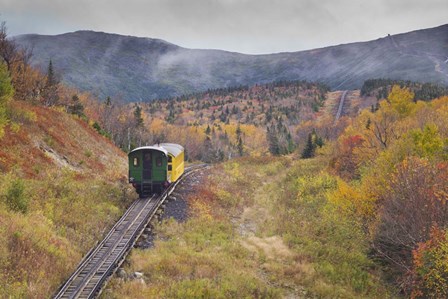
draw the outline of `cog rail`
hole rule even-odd
[[[172,193],[180,181],[187,176],[205,167],[205,164],[198,164],[186,168],[184,174],[161,195],[159,196],[154,195],[148,198],[139,199],[134,202],[112,228],[102,241],[88,252],[80,263],[75,271],[60,288],[54,298],[59,299],[92,298],[100,294],[102,289],[105,285],[110,277],[122,263],[147,225],[154,216],[159,208],[170,194]]]

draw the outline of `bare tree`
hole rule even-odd
[[[13,64],[17,54],[17,47],[16,43],[8,39],[7,28],[6,23],[7,22],[3,21],[0,24],[0,56],[3,61],[7,66],[8,70],[11,71],[12,64]]]

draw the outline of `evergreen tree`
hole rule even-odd
[[[244,151],[244,147],[242,137],[242,132],[240,126],[239,122],[236,130],[237,142],[237,149],[240,156],[243,156]]]
[[[275,131],[273,127],[269,128],[268,126],[267,129],[267,137],[269,144],[269,150],[271,154],[276,155],[280,155],[280,152],[279,141]]]
[[[68,112],[72,114],[74,114],[80,117],[84,116],[84,107],[80,101],[79,97],[76,94],[72,96],[72,103],[68,108]]]
[[[213,155],[214,157],[213,149],[213,145],[211,140],[209,136],[206,136],[204,143],[202,155],[202,161],[208,163],[213,162]]]
[[[46,83],[48,86],[52,86],[57,84],[59,82],[57,82],[53,67],[52,60],[50,59],[47,71],[47,78]]]
[[[207,127],[205,131],[206,136],[207,135],[210,135],[211,131],[211,129],[209,125],[207,125]]]
[[[59,100],[59,96],[58,92],[59,86],[59,80],[58,80],[54,70],[52,60],[50,60],[49,63],[47,71],[46,81],[45,86],[43,91],[44,105],[48,106],[52,106],[57,104]]]
[[[221,112],[220,117],[219,115],[220,121],[225,123],[227,118],[227,115],[223,112]]]
[[[242,132],[240,127],[240,123],[239,122],[236,129],[236,133],[237,137],[240,137]]]
[[[224,151],[222,149],[218,149],[217,154],[217,160],[219,161],[223,161],[225,156]]]
[[[313,134],[311,133],[309,133],[306,145],[302,153],[302,158],[304,158],[305,159],[314,157],[315,153],[315,145],[313,142]]]
[[[318,136],[316,135],[315,145],[319,147],[320,148],[322,148],[324,144],[324,141],[322,137],[320,136]]]
[[[366,127],[367,130],[369,130],[371,125],[371,120],[369,117],[367,121],[365,128]]]
[[[142,109],[139,105],[135,105],[134,113],[135,127],[139,128],[142,127],[143,127],[144,121],[142,117]]]
[[[294,151],[295,147],[294,140],[293,142],[292,137],[290,133],[288,131],[287,138],[287,151],[288,153],[292,153]]]
[[[241,137],[242,136],[238,137],[237,142],[237,146],[238,152],[240,156],[243,156],[244,150],[243,142]]]
[[[167,122],[171,124],[174,123],[175,118],[175,114],[174,109],[170,108],[169,111],[168,117],[166,119]]]
[[[105,103],[106,107],[111,107],[112,103],[110,96],[107,96],[106,101],[105,99]]]

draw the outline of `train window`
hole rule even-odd
[[[168,155],[168,163],[171,163],[172,161],[172,156]]]
[[[133,166],[137,167],[138,165],[138,159],[136,156],[133,160]]]
[[[168,166],[168,171],[172,171],[172,166],[170,163]]]
[[[162,158],[160,157],[159,156],[156,160],[156,165],[157,167],[161,167],[162,165]]]

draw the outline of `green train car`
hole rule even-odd
[[[163,143],[150,146],[145,146],[134,149],[128,154],[129,162],[129,181],[141,198],[149,196],[154,193],[161,193],[172,183],[178,180],[184,171],[184,148],[178,144],[168,143]]]

